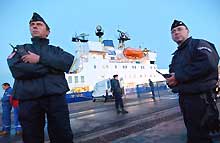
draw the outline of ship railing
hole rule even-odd
[[[167,86],[166,81],[155,81],[157,82],[153,82],[153,86],[149,86],[151,85],[148,83],[140,84],[136,85],[136,87],[137,88],[133,89],[133,93],[132,94],[136,93],[137,97],[139,98],[143,96],[148,96],[150,98],[154,98],[152,99],[158,98],[158,99],[169,96],[170,98],[174,97],[174,99],[177,95],[174,93],[173,93],[171,89]],[[152,91],[153,89],[153,93]]]

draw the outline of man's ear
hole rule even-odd
[[[50,29],[49,31],[48,29],[46,37],[47,36],[48,37],[50,33]]]

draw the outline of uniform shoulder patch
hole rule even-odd
[[[206,47],[199,47],[196,49],[201,50],[205,50],[211,53],[212,51],[210,48]]]

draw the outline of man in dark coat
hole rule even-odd
[[[216,96],[214,92],[218,78],[218,67],[219,57],[214,45],[207,41],[200,39],[194,39],[191,37],[189,37],[189,32],[188,28],[182,21],[174,20],[174,21],[171,27],[171,32],[172,38],[178,45],[177,50],[174,52],[171,64],[169,70],[172,76],[169,78],[167,78],[167,82],[174,92],[179,92],[179,97],[180,107],[183,114],[184,122],[187,129],[187,143],[213,143],[209,135],[209,129],[207,125],[210,123],[205,117],[211,113],[207,113],[209,105],[214,105],[214,101],[212,96]],[[216,118],[218,118],[218,114],[217,112]],[[216,123],[216,128],[218,125]]]
[[[156,99],[155,98],[154,85],[154,84],[151,80],[150,78],[149,80],[149,84],[152,94],[152,98],[155,102]]]
[[[120,84],[118,79],[118,75],[114,75],[112,80],[111,81],[111,89],[113,93],[113,95],[115,98],[115,104],[116,110],[118,114],[121,113],[126,114],[124,113],[128,113],[129,112],[125,110],[124,107],[122,96],[122,87],[121,89]]]
[[[15,80],[14,85],[14,92],[15,98],[19,99],[19,118],[22,126],[23,134],[22,134],[24,143],[44,143],[44,135],[45,117],[47,117],[48,130],[49,136],[51,143],[73,143],[73,136],[70,124],[68,105],[67,105],[65,97],[65,93],[69,90],[65,77],[64,72],[67,72],[70,68],[73,62],[74,56],[64,51],[60,47],[49,45],[49,41],[47,38],[50,32],[50,28],[44,20],[38,13],[34,13],[29,23],[30,31],[32,38],[32,44],[19,45],[14,48],[14,52],[8,57],[8,64],[12,74]]]

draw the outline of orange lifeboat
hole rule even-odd
[[[124,56],[130,59],[139,59],[144,57],[144,53],[141,49],[129,48],[125,48],[123,51]]]

